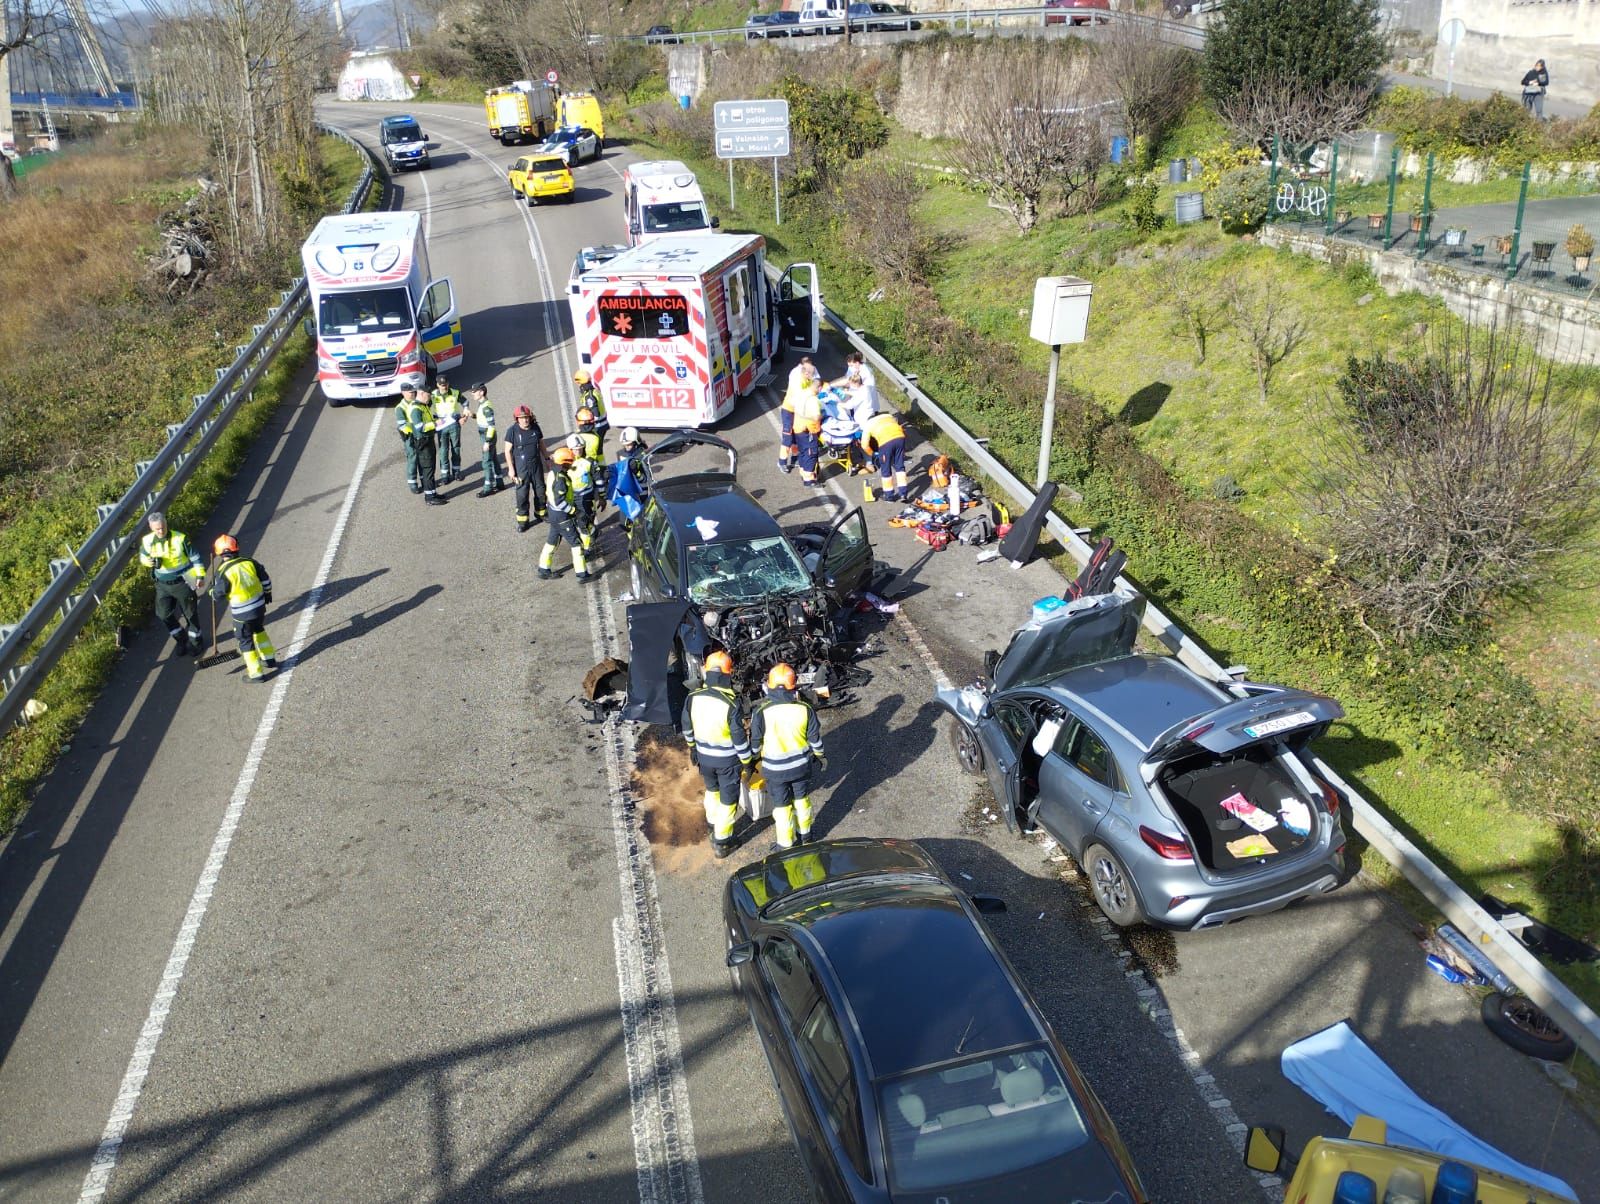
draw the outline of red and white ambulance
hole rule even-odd
[[[722,418],[769,373],[785,347],[806,353],[817,350],[822,306],[815,264],[793,263],[773,285],[765,273],[765,241],[758,235],[716,234],[653,239],[601,261],[580,254],[568,286],[579,359],[600,392],[610,425],[659,429],[703,426]]]

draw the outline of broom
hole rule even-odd
[[[210,654],[199,659],[196,663],[197,670],[239,658],[240,654],[237,649],[218,653],[218,628],[217,601],[215,595],[210,594],[211,608],[212,650]],[[207,572],[207,581],[210,582],[215,564],[215,556]]]

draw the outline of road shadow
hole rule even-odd
[[[943,710],[931,701],[924,701],[913,708],[898,692],[879,698],[870,710],[855,714],[834,728],[828,722],[829,712],[822,712],[823,744],[828,754],[828,767],[813,781],[813,787],[827,790],[826,804],[819,813],[816,833],[820,838],[832,830],[863,795],[877,784],[892,782],[925,753],[937,734],[936,721]],[[898,724],[891,723],[899,716],[904,716]]]
[[[391,603],[373,612],[356,611],[340,626],[320,635],[286,663],[284,667],[295,667],[352,639],[363,637],[393,620],[416,609],[443,592],[443,586],[435,584],[418,589],[410,598]]]

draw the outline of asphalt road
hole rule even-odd
[[[478,501],[475,461],[442,510],[409,495],[387,408],[328,408],[311,392],[281,410],[203,537],[229,528],[270,567],[278,596],[268,624],[283,649],[302,633],[292,672],[271,688],[246,685],[236,664],[197,671],[169,657],[147,627],[0,862],[0,1198],[119,1200],[803,1200],[806,1195],[767,1071],[743,1009],[728,993],[717,907],[724,875],[697,841],[698,784],[656,755],[635,759],[634,733],[588,725],[571,699],[586,668],[617,644],[625,570],[589,586],[532,576],[543,528],[517,535],[508,494]],[[818,825],[825,834],[915,836],[961,881],[1009,902],[992,926],[1110,1110],[1155,1199],[1181,1204],[1266,1198],[1238,1162],[1230,1122],[1275,1118],[1300,1137],[1338,1127],[1276,1073],[1282,1044],[1346,1016],[1414,1086],[1511,1152],[1600,1194],[1600,1141],[1543,1073],[1484,1033],[1469,996],[1427,975],[1401,916],[1358,882],[1326,900],[1199,937],[1120,939],[1098,923],[1049,851],[984,819],[984,789],[960,777],[928,698],[939,675],[961,680],[1057,580],[1042,562],[1014,574],[953,550],[919,565],[903,618],[885,624],[857,702],[824,715],[831,761]],[[489,141],[470,107],[417,107],[438,148],[433,170],[399,180],[396,202],[425,213],[434,271],[452,276],[465,312],[466,365],[456,383],[486,380],[502,416],[527,401],[551,435],[565,429],[573,357],[561,287],[577,247],[621,237],[617,184],[625,147],[579,169],[575,203],[529,211],[512,201],[502,171],[517,152]],[[772,469],[775,397],[765,392],[722,427],[744,452],[746,482],[786,523],[801,524],[837,506]],[[886,526],[883,506],[873,520],[882,559],[909,568],[920,545]],[[328,104],[325,114],[369,141],[383,108]],[[606,528],[607,564],[622,565],[618,530]],[[105,1142],[109,1117],[122,1117],[121,1141]]]

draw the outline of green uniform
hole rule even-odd
[[[396,407],[396,424],[403,438],[407,440],[408,460],[413,492],[420,492],[430,499],[436,496],[435,479],[436,450],[435,425],[431,404],[413,400],[409,402],[403,401]]]
[[[180,654],[197,653],[202,649],[202,634],[197,625],[195,585],[204,575],[204,562],[192,543],[183,533],[169,528],[165,539],[158,538],[154,532],[147,532],[140,542],[140,565],[151,571],[155,586],[155,613],[168,631]]]
[[[447,483],[461,478],[461,425],[465,410],[458,390],[448,389],[434,391],[432,403],[435,424],[438,456],[438,475],[441,483]]]
[[[482,446],[482,459],[481,464],[482,484],[479,496],[487,496],[496,491],[502,486],[500,463],[497,453],[498,433],[496,429],[494,409],[486,398],[476,404],[476,424]]]
[[[395,424],[404,448],[407,472],[408,486],[413,493],[421,493],[421,488],[418,477],[416,447],[413,438],[413,429],[410,416],[410,409],[414,404],[414,400],[403,398],[394,406]]]

